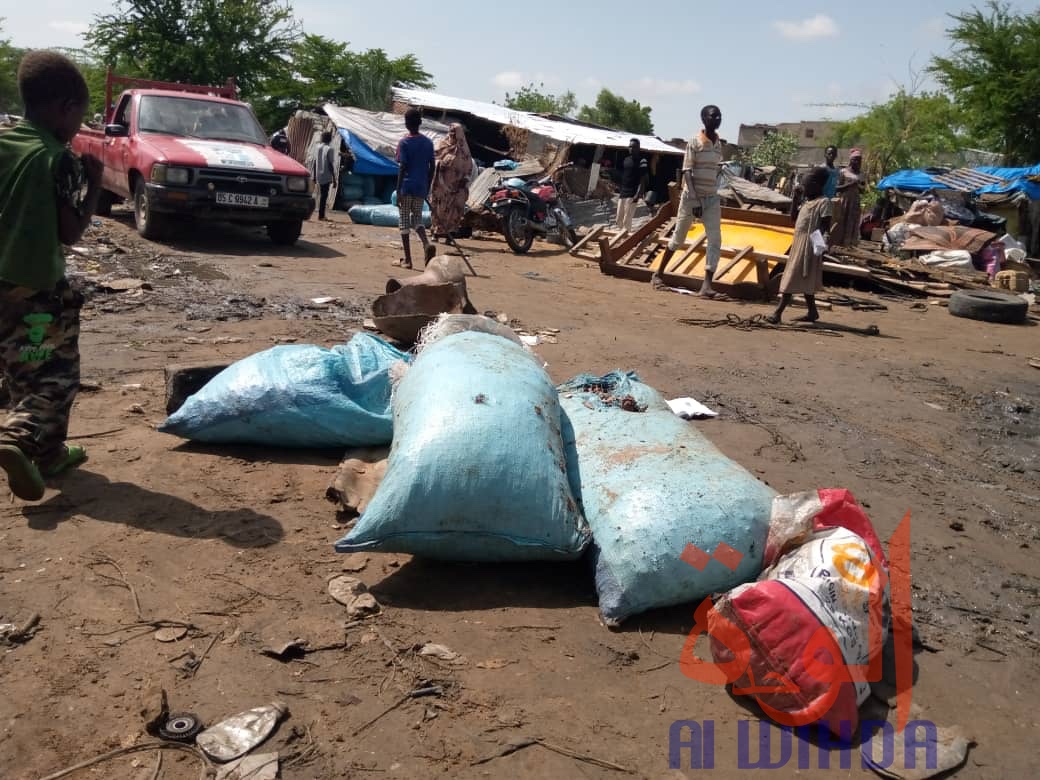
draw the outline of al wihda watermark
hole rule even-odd
[[[932,721],[911,721],[903,731],[903,756],[897,756],[896,727],[885,721],[860,721],[857,732],[850,721],[841,721],[838,737],[824,724],[794,728],[786,726],[775,727],[766,721],[741,720],[736,723],[737,737],[736,769],[810,769],[852,769],[854,751],[860,753],[859,764],[864,769],[887,769],[895,765],[908,769],[924,768],[934,771],[938,766],[938,732]],[[696,721],[679,720],[671,725],[669,735],[669,768],[674,769],[690,769],[709,770],[719,768],[715,746],[717,724],[714,720]],[[863,739],[859,748],[853,747],[855,737]],[[758,735],[753,735],[753,724],[758,725]]]

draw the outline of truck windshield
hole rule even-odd
[[[143,133],[156,133],[219,140],[228,140],[266,145],[266,137],[251,111],[244,106],[201,99],[145,95],[141,100],[139,115],[139,131]]]

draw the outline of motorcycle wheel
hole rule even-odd
[[[529,251],[533,243],[534,237],[534,232],[525,226],[526,217],[523,210],[518,207],[509,210],[503,219],[503,232],[507,242],[514,253],[519,254],[524,254]]]
[[[561,237],[564,245],[569,251],[578,241],[578,236],[575,230],[570,227],[564,227],[561,233]]]

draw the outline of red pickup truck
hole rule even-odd
[[[266,225],[272,242],[291,246],[300,236],[303,221],[309,218],[314,208],[309,171],[295,160],[271,148],[260,125],[248,104],[237,101],[237,91],[232,80],[224,87],[206,87],[129,79],[109,75],[104,130],[84,127],[72,142],[75,153],[91,153],[104,162],[103,191],[98,213],[106,216],[115,201],[127,200],[133,203],[136,227],[144,238],[160,238],[174,217]],[[113,103],[112,84],[133,85]]]

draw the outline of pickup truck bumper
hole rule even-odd
[[[267,223],[292,220],[307,220],[314,211],[315,201],[310,193],[270,195],[267,208],[247,206],[218,204],[213,191],[188,187],[178,187],[149,183],[145,187],[150,210],[157,213],[176,214],[217,221],[260,223]]]

